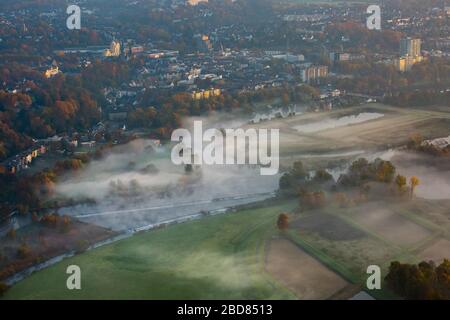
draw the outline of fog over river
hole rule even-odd
[[[177,166],[172,163],[170,155],[172,145],[156,147],[152,141],[141,139],[113,148],[112,152],[100,160],[91,162],[82,172],[65,178],[56,186],[56,195],[77,200],[95,200],[60,209],[59,213],[76,217],[84,221],[101,225],[116,230],[132,230],[201,213],[212,213],[239,205],[256,202],[272,197],[277,189],[280,175],[264,176],[260,175],[260,167],[256,165],[214,165],[194,166],[192,172],[186,172],[184,166]],[[214,128],[236,128],[248,123],[249,118],[238,118],[228,115],[214,115],[207,117],[194,117],[186,120],[185,127],[189,129],[194,121],[203,121],[203,129]]]
[[[151,152],[151,141],[135,140],[101,160],[92,162],[81,174],[69,178],[57,185],[56,194],[75,199],[93,199],[96,203],[79,205],[61,209],[59,213],[75,216],[85,221],[94,223],[117,230],[127,230],[158,223],[189,215],[212,211],[261,200],[273,196],[273,192],[277,189],[279,176],[262,176],[258,166],[239,165],[194,167],[193,172],[187,174],[183,166],[176,166],[171,163],[169,148],[161,148]]]

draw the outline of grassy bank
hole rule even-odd
[[[295,298],[290,292],[277,284],[264,270],[264,245],[267,238],[277,231],[275,227],[277,215],[294,207],[294,202],[257,209],[250,209],[236,213],[204,218],[200,220],[172,226],[162,229],[139,234],[127,239],[74,257],[32,275],[10,289],[5,295],[4,299],[284,299]],[[66,267],[74,264],[81,267],[82,290],[69,291],[66,287]]]

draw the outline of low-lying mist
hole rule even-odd
[[[60,209],[60,213],[69,215],[116,230],[126,230],[139,228],[205,212],[213,212],[238,205],[262,200],[272,196],[278,187],[279,175],[261,176],[259,165],[233,165],[193,166],[192,171],[186,170],[184,166],[175,166],[170,159],[171,145],[158,147],[150,140],[139,139],[122,146],[114,147],[111,152],[100,160],[94,160],[80,172],[65,177],[57,184],[55,196],[74,200],[79,204]],[[224,119],[216,115],[206,118],[190,118],[184,126],[189,129],[193,120],[204,120],[204,130],[211,127],[220,128],[234,128],[242,125],[249,120]]]
[[[329,129],[333,129],[350,125],[363,123],[368,121],[378,119],[384,116],[384,114],[371,112],[365,112],[355,115],[351,115],[342,117],[335,119],[326,119],[319,121],[293,127],[296,130],[301,133],[314,133]]]
[[[258,165],[236,165],[194,166],[191,173],[182,166],[175,166],[170,159],[171,145],[160,147],[155,146],[152,141],[140,139],[113,148],[110,153],[101,159],[93,161],[81,171],[65,177],[57,184],[55,196],[74,200],[78,204],[60,209],[60,213],[69,215],[116,230],[131,230],[202,213],[219,211],[239,205],[258,201],[271,197],[277,189],[280,175],[262,176]],[[450,166],[446,160],[426,155],[396,150],[389,150],[374,153],[362,151],[355,146],[355,150],[350,150],[344,154],[348,160],[348,165],[328,169],[335,179],[345,172],[352,161],[365,156],[370,162],[377,158],[392,161],[397,168],[397,172],[408,177],[415,176],[420,177],[421,183],[416,190],[416,196],[428,199],[450,199]],[[229,129],[247,126],[249,118],[235,115],[213,114],[207,117],[194,117],[186,119],[184,127],[191,130],[193,122],[199,120],[203,121],[203,130],[210,128]],[[339,158],[340,153],[331,153],[323,157]],[[298,155],[299,159],[309,158],[308,155]]]
[[[407,177],[416,176],[420,179],[421,183],[416,190],[416,195],[419,197],[432,200],[443,199],[450,199],[450,162],[447,158],[431,156],[431,155],[407,152],[396,151],[392,156],[391,160],[397,168],[398,172]]]

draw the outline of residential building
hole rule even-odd
[[[407,37],[400,40],[400,56],[409,56],[414,57],[421,56],[421,39]]]
[[[301,62],[305,61],[305,59],[304,55],[300,54],[301,55],[287,54],[281,54],[277,55],[273,55],[272,57],[275,59],[285,60],[286,62],[291,63]]]
[[[332,62],[338,61],[350,61],[351,59],[351,54],[347,53],[331,52],[333,53],[330,53],[329,57]]]
[[[398,71],[403,72],[410,71],[414,64],[415,64],[424,60],[422,56],[413,57],[409,56],[404,56],[396,59],[395,59],[394,63]]]
[[[119,57],[121,53],[121,46],[119,42],[114,40],[111,43],[110,48],[105,50],[104,52],[104,56],[107,57]]]
[[[212,88],[213,89],[197,91],[192,92],[192,99],[197,100],[208,99],[212,97],[219,96],[223,93],[222,92],[220,89],[216,89]]]
[[[301,74],[302,80],[303,82],[308,83],[317,80],[321,78],[324,78],[328,76],[328,66],[310,66],[310,67],[303,69]]]
[[[421,39],[416,39],[408,37],[401,39],[400,44],[400,57],[394,60],[394,63],[397,69],[401,72],[405,72],[410,70],[414,64],[418,63],[424,60],[421,54]]]

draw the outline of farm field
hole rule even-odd
[[[429,219],[429,212],[433,212],[434,217],[445,217],[448,213],[448,209],[440,205],[439,201],[433,201],[418,199],[411,202],[392,203],[386,202],[381,203],[373,202],[359,206],[344,209],[333,207],[320,210],[306,212],[296,216],[290,225],[289,237],[308,252],[316,257],[326,265],[354,283],[358,283],[363,286],[366,279],[366,267],[373,264],[378,265],[382,268],[382,273],[386,274],[390,262],[396,260],[409,263],[433,260],[440,263],[444,258],[450,258],[450,245],[448,229],[443,228]],[[374,294],[381,298],[389,297],[390,293],[383,290]],[[414,212],[410,211],[411,207],[417,208]]]
[[[429,246],[425,249],[420,254],[421,259],[427,261],[431,260],[436,262],[437,264],[442,263],[442,261],[446,258],[448,259],[450,256],[450,241],[446,239],[437,239],[437,241]]]
[[[268,251],[266,259],[266,270],[287,287],[293,291],[301,299],[321,299],[329,297],[347,286],[348,282],[307,253],[302,250],[289,240],[281,238],[271,239],[268,245]]]
[[[419,242],[430,236],[431,232],[425,228],[397,214],[388,208],[363,206],[354,216],[355,221],[363,226],[379,235],[384,239],[398,246],[409,246]]]

